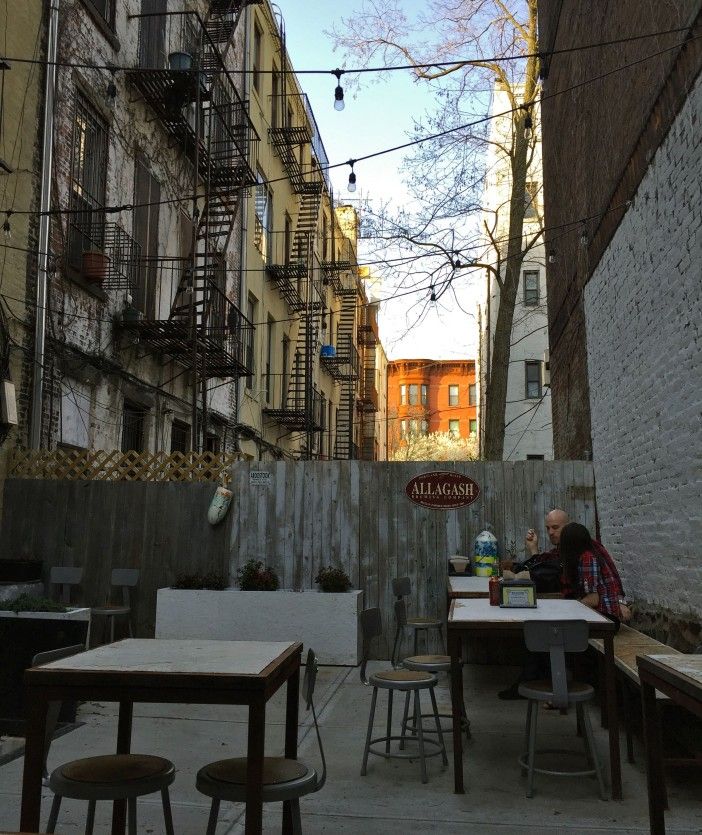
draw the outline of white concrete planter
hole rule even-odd
[[[189,590],[162,588],[157,592],[156,638],[287,641],[301,641],[306,649],[314,649],[321,664],[342,665],[357,665],[360,660],[361,646],[359,624],[363,593],[359,590],[340,593],[325,593],[312,590],[300,592],[289,591]]]
[[[4,617],[14,619],[25,619],[71,621],[89,621],[91,612],[90,608],[72,608],[65,612],[46,612],[32,611],[16,612],[0,609],[0,617]]]

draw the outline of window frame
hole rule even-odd
[[[473,383],[468,385],[468,406],[476,406],[478,402],[477,388],[477,384]]]
[[[149,409],[143,405],[131,400],[125,398],[123,402],[122,411],[122,428],[120,444],[120,448],[122,452],[134,451],[140,453],[146,451],[146,419]],[[126,443],[127,420],[128,414],[131,415],[130,420],[134,419],[136,428],[136,432],[135,437],[138,437],[139,443],[129,446]],[[133,427],[131,424],[128,431],[131,431]]]
[[[179,452],[183,452],[184,453],[188,451],[191,429],[190,425],[180,420],[172,420],[171,427],[170,453]],[[178,441],[182,440],[182,449],[180,444],[174,449],[174,440]]]
[[[257,19],[255,19],[253,24],[252,71],[252,87],[259,95],[261,91],[262,62],[263,46],[263,31]]]
[[[460,388],[459,384],[448,384],[448,403],[449,407],[455,407],[459,406]],[[455,388],[455,394],[452,392]]]
[[[469,437],[477,437],[477,419],[473,418],[474,419],[469,419]]]
[[[253,390],[257,372],[256,365],[256,344],[255,337],[257,328],[253,327],[247,332],[247,340],[245,348],[246,366],[250,372],[245,378],[246,382],[245,386],[248,391]],[[251,323],[256,321],[257,310],[258,306],[258,300],[250,291],[247,298],[247,317]]]
[[[541,361],[537,360],[525,360],[525,399],[532,400],[539,400],[543,395],[543,390]],[[530,394],[530,383],[532,386],[538,383],[538,394]],[[538,371],[538,380],[534,379],[530,379],[530,371]]]
[[[539,270],[523,270],[523,304],[527,307],[534,307],[539,305],[540,301],[540,274]],[[531,288],[527,287],[527,278],[535,277],[535,287]]]
[[[455,438],[460,438],[460,419],[449,419],[448,426],[448,431],[451,436]]]
[[[422,406],[428,406],[428,386],[425,382],[420,385],[420,401]]]
[[[407,405],[408,402],[407,397],[407,384],[400,384],[399,389],[400,405]]]
[[[419,405],[419,385],[415,383],[413,384],[409,384],[408,389],[408,405],[413,406]]]

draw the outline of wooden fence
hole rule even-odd
[[[392,617],[391,579],[396,576],[410,575],[413,586],[412,612],[444,612],[447,558],[454,553],[472,555],[475,536],[490,523],[505,554],[511,541],[522,554],[525,530],[535,527],[544,543],[543,517],[552,507],[561,507],[594,532],[595,522],[594,480],[591,462],[419,462],[377,463],[353,461],[236,463],[231,467],[232,509],[223,523],[213,529],[205,519],[215,484],[8,479],[5,485],[0,557],[35,556],[47,565],[84,565],[84,597],[91,606],[105,602],[111,567],[136,567],[142,570],[136,608],[138,634],[153,634],[156,588],[170,584],[179,572],[229,571],[234,578],[238,567],[249,558],[262,559],[278,571],[283,588],[314,588],[314,577],[321,566],[331,564],[345,567],[357,588],[364,589],[366,606],[381,606],[387,626]],[[409,501],[404,487],[412,476],[438,469],[469,475],[480,487],[479,499],[467,507],[447,510],[427,509]]]

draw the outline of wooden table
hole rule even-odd
[[[247,791],[245,832],[249,835],[262,832],[262,777],[265,735],[265,709],[267,700],[287,681],[285,737],[285,757],[296,759],[300,668],[302,644],[295,642],[128,639],[92,650],[40,667],[31,668],[25,672],[27,724],[20,830],[39,831],[43,759],[47,706],[50,701],[67,700],[120,702],[116,753],[129,753],[131,745],[133,702],[248,705],[249,710]],[[123,835],[125,827],[125,803],[116,801],[113,808],[112,834]],[[284,806],[284,832],[293,832],[290,811]],[[213,760],[220,754],[213,750]]]
[[[585,620],[590,628],[590,636],[604,639],[605,657],[606,699],[607,703],[612,798],[619,800],[622,796],[620,755],[613,640],[615,624],[594,610],[575,600],[551,599],[539,599],[537,608],[504,608],[489,605],[489,601],[484,599],[458,599],[451,602],[448,620],[448,651],[451,657],[451,679],[454,756],[454,788],[456,793],[464,793],[463,766],[461,728],[461,706],[463,702],[463,685],[461,663],[464,636],[487,637],[502,633],[521,633],[526,620]]]
[[[667,695],[670,699],[698,716],[702,718],[702,655],[651,654],[637,657],[638,672],[642,690],[642,705],[647,764],[647,779],[650,831],[654,835],[662,835],[665,831],[664,809],[666,805],[666,795],[662,757],[660,726],[656,697],[657,690]]]

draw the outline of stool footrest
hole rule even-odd
[[[374,750],[373,746],[377,744],[383,744],[389,741],[398,741],[411,742],[418,741],[413,737],[392,736],[388,737],[383,737],[372,739],[369,744],[368,753],[388,759],[417,759],[421,757],[419,751],[409,752],[390,752]],[[425,751],[425,757],[430,757],[440,755],[443,750],[439,742],[431,739],[424,739],[424,746],[431,746],[437,750]]]

